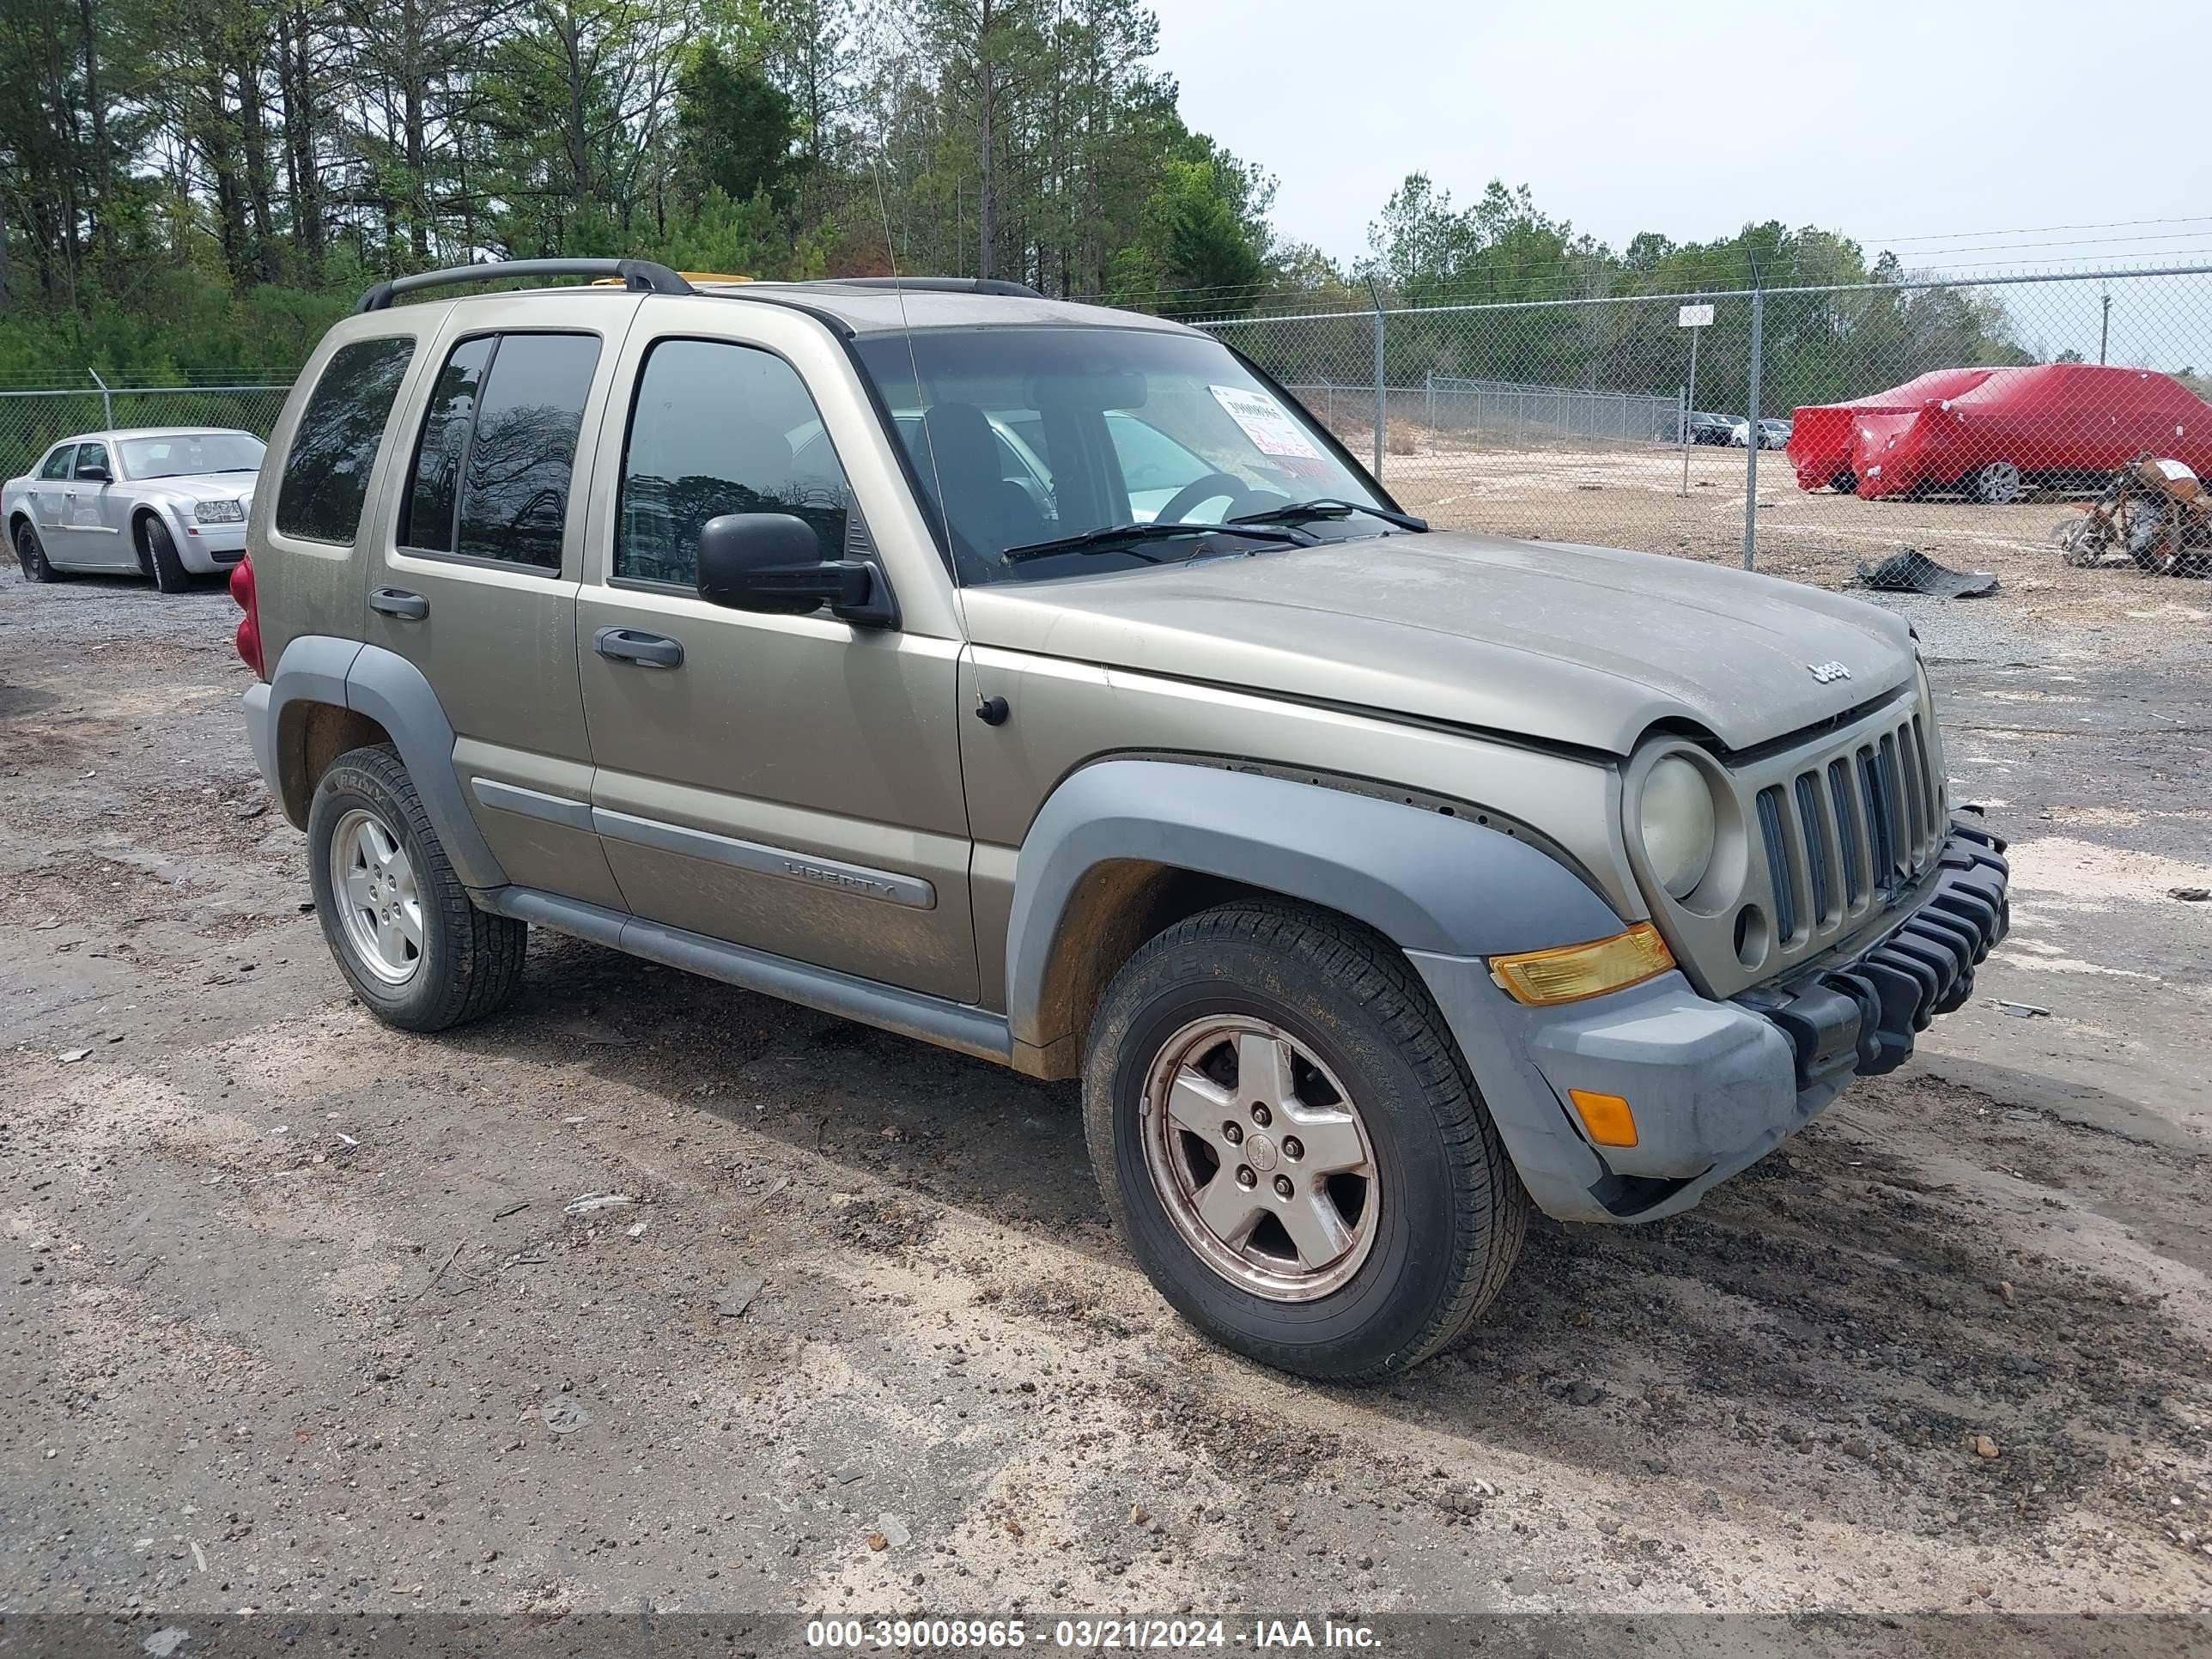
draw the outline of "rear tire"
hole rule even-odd
[[[1844,469],[1834,474],[1830,480],[1830,486],[1836,493],[1848,495],[1855,494],[1857,487],[1857,479],[1855,473],[1849,469]]]
[[[1221,1344],[1269,1365],[1316,1379],[1363,1382],[1392,1376],[1461,1341],[1507,1277],[1525,1232],[1528,1201],[1465,1065],[1424,984],[1387,940],[1334,915],[1261,900],[1223,905],[1176,925],[1142,946],[1109,986],[1091,1028],[1085,1068],[1085,1124],[1093,1168],[1114,1222],[1155,1287],[1190,1322]]]
[[[27,581],[36,583],[52,582],[57,580],[57,574],[47,560],[34,526],[27,519],[18,524],[14,538],[15,553],[21,568]]]
[[[149,516],[141,518],[138,548],[140,566],[163,595],[184,592],[191,585],[168,529],[160,519]]]
[[[520,984],[528,932],[522,922],[477,909],[450,864],[404,766],[391,744],[349,750],[334,762],[316,787],[307,824],[311,878],[322,931],[339,968],[363,1006],[386,1024],[410,1031],[434,1032],[488,1016],[509,1003]]]

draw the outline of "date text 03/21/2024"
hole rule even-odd
[[[854,1650],[1013,1650],[1031,1644],[1083,1651],[1208,1649],[1370,1650],[1380,1645],[1375,1632],[1364,1624],[1302,1619],[1255,1619],[1233,1623],[1219,1619],[1075,1618],[1047,1621],[1017,1619],[847,1619],[810,1620],[805,1633],[809,1647]]]

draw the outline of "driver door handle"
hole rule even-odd
[[[385,587],[373,591],[368,601],[372,610],[399,619],[419,620],[428,617],[429,606],[427,599],[418,593],[391,587]]]
[[[596,631],[593,642],[595,652],[609,659],[630,661],[647,667],[675,668],[683,665],[685,652],[680,641],[622,627],[605,627]]]

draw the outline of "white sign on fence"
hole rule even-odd
[[[1682,305],[1678,310],[1678,326],[1687,328],[1698,328],[1712,325],[1715,316],[1715,306],[1711,303]]]

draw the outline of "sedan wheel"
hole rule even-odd
[[[15,538],[15,550],[26,580],[34,582],[52,581],[55,575],[46,557],[35,531],[27,521],[18,527]]]
[[[1170,1219],[1198,1258],[1232,1285],[1273,1300],[1295,1303],[1328,1295],[1355,1275],[1372,1248],[1380,1206],[1376,1164],[1359,1110],[1318,1056],[1278,1027],[1251,1018],[1223,1016],[1199,1019],[1176,1034],[1160,1051],[1146,1083],[1146,1156]]]
[[[2008,504],[2019,501],[2027,493],[2020,467],[2012,463],[2001,460],[1986,464],[1973,475],[1972,489],[1976,500],[1986,504]]]

